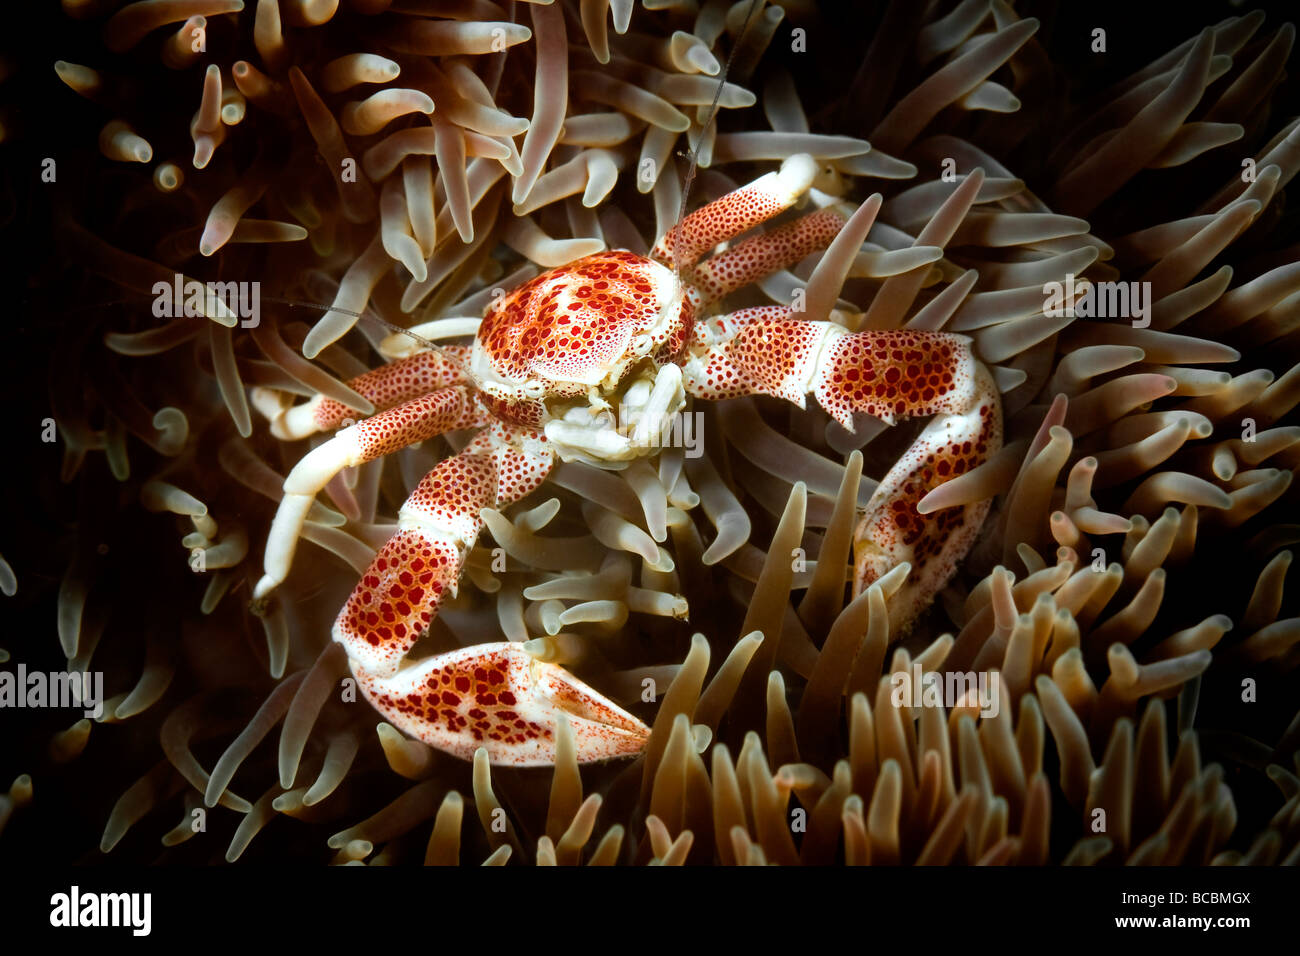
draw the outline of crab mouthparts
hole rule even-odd
[[[592,395],[587,404],[566,409],[561,416],[546,423],[545,434],[563,461],[577,460],[599,467],[619,467],[658,448],[669,420],[685,406],[685,396],[681,368],[670,363],[659,367],[651,377],[649,368],[644,369],[616,396],[618,404],[614,407],[601,395]]]

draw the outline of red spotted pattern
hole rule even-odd
[[[741,242],[697,266],[691,280],[706,302],[715,300],[728,293],[797,263],[810,254],[829,245],[842,228],[845,220],[836,210],[827,209],[813,213],[760,235]]]
[[[478,744],[489,741],[510,745],[539,740],[550,742],[554,733],[549,725],[522,716],[518,709],[520,698],[527,693],[527,686],[507,681],[508,668],[502,663],[485,656],[477,656],[459,665],[450,663],[434,669],[427,675],[422,686],[402,696],[379,695],[378,705],[429,725],[439,726],[449,734],[462,735]]]
[[[946,584],[973,543],[991,503],[986,500],[920,515],[916,506],[932,489],[981,465],[1002,446],[1002,427],[1000,403],[990,377],[983,372],[974,384],[975,394],[961,414],[942,414],[931,423],[883,479],[872,498],[855,535],[855,565],[854,588],[856,594],[894,566],[906,560],[913,566],[906,585],[891,601],[891,618],[897,626],[905,627]]]
[[[849,334],[834,325],[791,318],[787,308],[772,306],[742,310],[709,323],[713,331],[698,327],[691,346],[693,359],[686,367],[686,387],[691,394],[713,400],[755,393],[769,394],[801,405],[808,385],[821,406],[846,427],[852,427],[853,412],[865,412],[892,424],[898,418],[957,412],[969,407],[974,387],[974,363],[966,337],[945,333],[901,331],[869,331]]]
[[[335,638],[345,645],[351,659],[363,661],[372,671],[387,672],[396,667],[430,623],[444,592],[456,583],[460,570],[460,556],[456,546],[416,530],[397,531],[382,548],[353,591],[335,623]]]
[[[783,306],[762,306],[740,310],[729,315],[711,319],[707,323],[697,323],[688,346],[690,358],[684,366],[684,385],[689,394],[709,400],[720,400],[751,394],[758,390],[758,384],[750,379],[737,362],[729,345],[737,332],[751,321],[767,319],[789,319],[789,310]]]
[[[408,497],[399,514],[403,517],[409,516],[414,520],[427,519],[440,524],[449,524],[472,520],[477,528],[479,509],[497,504],[497,478],[495,464],[490,456],[466,449],[458,455],[444,460],[425,476]]]
[[[840,422],[851,421],[853,411],[867,412],[891,424],[898,418],[960,411],[968,406],[973,387],[971,376],[973,368],[967,339],[950,333],[900,331],[870,331],[840,336],[827,344],[819,364],[821,370],[814,390],[819,403]]]
[[[902,544],[912,549],[916,565],[921,566],[940,552],[944,541],[960,521],[962,508],[948,508],[925,515],[918,514],[917,505],[926,495],[944,482],[964,474],[986,460],[994,443],[994,413],[991,404],[985,403],[978,408],[982,426],[970,437],[960,434],[961,440],[909,453],[896,464],[896,488],[873,521],[868,523],[868,530],[884,545]]]
[[[361,421],[355,426],[363,461],[371,460],[452,430],[482,426],[490,418],[466,388],[452,386],[405,402]]]
[[[517,643],[499,643],[466,648],[429,658],[389,679],[378,679],[364,670],[356,671],[364,694],[395,725],[433,746],[469,760],[480,746],[484,747],[493,763],[526,766],[553,764],[555,759],[556,723],[561,712],[568,716],[574,735],[577,758],[580,763],[639,753],[650,731],[646,725],[556,666],[535,660]]]
[[[585,257],[567,266],[545,272],[506,296],[487,313],[477,338],[497,373],[511,381],[541,380],[567,382],[599,372],[601,377],[625,361],[634,336],[648,332],[656,324],[662,305],[653,278],[662,267],[630,252],[612,251]],[[671,337],[684,335],[678,327],[667,330],[653,346],[660,348]],[[557,394],[582,394],[583,387],[551,389]]]
[[[747,378],[755,384],[755,390],[778,397],[802,406],[808,383],[814,372],[812,364],[817,358],[817,351],[826,331],[825,323],[785,319],[751,321],[740,328],[731,343],[732,356]]]
[[[553,453],[546,447],[544,436],[540,432],[509,427],[497,421],[478,434],[465,450],[466,454],[481,454],[491,456],[494,463],[497,480],[497,504],[515,501],[539,487],[549,474],[554,462]]]
[[[458,583],[462,560],[458,537],[470,548],[481,526],[480,509],[496,503],[496,471],[491,456],[463,453],[440,463],[420,482],[401,509],[399,530],[382,548],[350,596],[334,625],[334,638],[344,644],[351,659],[362,661],[369,670],[390,673],[430,623],[444,592]],[[418,526],[421,521],[429,522],[429,527]]]
[[[672,266],[675,256],[683,269],[689,269],[704,252],[723,240],[743,233],[783,211],[788,206],[769,187],[770,183],[754,183],[725,195],[686,216],[679,227],[675,227],[656,243],[651,253],[653,258]]]
[[[462,369],[469,360],[469,346],[449,346],[439,351],[422,352],[366,373],[347,382],[348,386],[372,402],[378,412],[397,404],[461,382],[464,377]],[[321,430],[334,428],[347,420],[357,420],[360,416],[356,411],[333,399],[324,398],[313,412],[315,422]]]

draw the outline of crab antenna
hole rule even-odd
[[[719,110],[719,102],[733,60],[747,29],[757,4],[757,0],[750,0],[744,19],[721,69],[718,81],[705,122],[702,124],[697,142],[701,142],[710,124],[715,121]],[[698,166],[698,151],[690,144],[688,135],[687,140],[688,167],[683,186],[678,219],[675,228],[673,243],[673,271],[680,284],[682,278],[679,252],[682,235],[682,225],[686,215],[689,197]]]
[[[410,329],[391,323],[375,315],[369,314],[366,317],[395,333],[405,335],[424,348],[440,354],[443,358],[463,372],[468,373],[468,369],[462,361],[444,348],[425,338]]]

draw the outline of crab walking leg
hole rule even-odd
[[[850,333],[832,323],[792,320],[782,307],[759,307],[698,323],[689,347],[683,374],[688,392],[702,398],[724,398],[747,393],[771,394],[803,407],[808,391],[843,426],[852,431],[854,412],[865,412],[892,424],[901,417],[936,416],[880,483],[869,504],[855,540],[855,588],[859,591],[904,560],[913,566],[908,581],[891,600],[891,619],[896,628],[904,628],[944,585],[972,544],[990,504],[982,502],[919,515],[916,505],[930,490],[980,464],[1002,446],[1001,406],[993,379],[972,354],[968,337],[953,334],[902,330]]]
[[[701,294],[704,302],[712,302],[733,291],[797,263],[810,254],[829,245],[844,226],[847,218],[835,209],[823,209],[741,242],[699,264],[692,275],[691,283]]]
[[[422,351],[363,374],[347,382],[348,386],[372,402],[378,412],[431,392],[464,382],[470,351],[469,346],[445,346],[435,350]],[[297,440],[318,432],[334,428],[349,419],[356,419],[358,412],[319,393],[305,403],[291,405],[292,396],[266,387],[252,389],[252,402],[269,421],[271,434],[280,440]]]
[[[745,232],[791,207],[810,188],[818,168],[815,160],[808,154],[795,154],[785,159],[779,171],[767,173],[751,183],[725,195],[686,216],[680,225],[669,230],[656,244],[651,252],[651,257],[669,266],[676,264],[684,271],[688,271],[699,259],[702,254],[721,242]]]
[[[303,457],[286,478],[282,497],[268,537],[263,574],[254,591],[254,598],[262,598],[280,584],[287,576],[306,515],[316,495],[342,469],[369,461],[445,432],[484,425],[488,419],[487,414],[464,387],[454,387],[440,390],[403,403],[342,430]]]
[[[891,622],[895,634],[902,633],[948,582],[974,543],[992,502],[988,499],[920,515],[916,506],[932,489],[984,462],[1002,446],[1001,402],[994,380],[983,364],[976,363],[972,390],[962,411],[937,414],[879,484],[854,535],[855,570],[853,592],[855,596],[891,569],[906,561],[912,566],[910,576],[888,602]]]
[[[556,728],[560,714],[566,715],[573,731],[577,761],[583,763],[639,754],[650,734],[650,728],[565,670],[532,657],[520,643],[505,642],[468,647],[424,659],[389,678],[378,678],[352,661],[353,671],[365,697],[395,726],[429,745],[469,761],[480,746],[486,748],[491,763],[526,767],[556,764]]]

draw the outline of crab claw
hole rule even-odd
[[[426,658],[383,678],[368,671],[354,659],[350,665],[367,700],[398,728],[436,748],[469,760],[480,746],[486,749],[491,763],[519,766],[551,766],[556,762],[556,723],[560,714],[567,715],[575,738],[577,762],[584,763],[640,753],[651,731],[648,726],[558,666],[535,659],[520,643],[507,642],[473,646]]]

